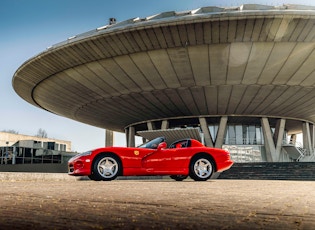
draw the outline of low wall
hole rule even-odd
[[[286,162],[280,163],[264,162],[259,163],[235,163],[229,170],[222,172],[218,178],[221,179],[251,179],[255,180],[259,179],[266,180],[290,180],[311,181],[315,181],[315,162]]]
[[[47,163],[49,164],[16,164],[14,165],[10,164],[4,165],[0,165],[0,172],[36,172],[55,173],[67,173],[68,169],[68,167],[67,163],[57,164],[53,164]]]

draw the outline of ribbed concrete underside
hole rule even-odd
[[[283,117],[306,120],[315,122],[315,51],[315,11],[309,11],[289,9],[251,10],[224,10],[216,8],[220,13],[214,13],[208,7],[203,10],[186,14],[169,15],[125,22],[114,26],[89,32],[71,40],[58,44],[25,62],[16,72],[13,79],[13,87],[21,97],[32,104],[54,113],[95,126],[120,131],[130,124],[148,120],[174,117],[218,115],[250,115]]]

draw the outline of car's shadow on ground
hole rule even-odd
[[[217,180],[213,179],[210,179],[206,181],[195,181],[192,179],[188,177],[189,178],[182,180],[184,181],[176,181],[167,176],[154,176],[150,177],[146,176],[140,177],[142,176],[134,176],[136,177],[130,176],[126,177],[122,176],[121,177],[117,177],[115,180],[109,181],[94,181],[95,182],[108,183],[115,181],[131,181],[136,183],[137,182],[155,182],[162,183],[160,182],[167,183],[181,183],[185,182],[186,183],[188,182],[193,183],[191,182],[197,183],[214,182]],[[77,181],[89,181],[93,182],[90,178],[86,176],[82,176],[77,178]]]

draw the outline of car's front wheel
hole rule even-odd
[[[205,181],[209,179],[213,173],[214,171],[214,165],[212,160],[208,156],[204,155],[197,155],[191,160],[190,167],[190,176],[193,180],[198,181]]]
[[[101,180],[108,181],[113,180],[120,174],[122,170],[122,166],[120,161],[118,157],[112,154],[101,154],[95,158],[94,162],[92,166],[92,175],[89,175],[90,179],[98,181]]]

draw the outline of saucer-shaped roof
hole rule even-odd
[[[287,117],[315,122],[315,27],[315,8],[293,5],[286,5],[279,7],[256,5],[242,5],[241,7],[227,8],[207,7],[185,12],[167,12],[144,18],[135,18],[112,25],[108,25],[71,38],[53,46],[25,62],[16,72],[13,78],[13,86],[18,95],[30,103],[53,113],[95,126],[120,131],[130,124],[148,120],[190,116],[225,115]]]

